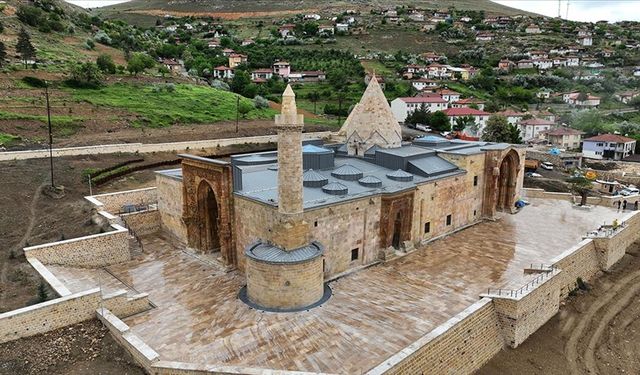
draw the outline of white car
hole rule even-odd
[[[416,127],[417,130],[420,130],[426,132],[430,132],[433,130],[428,126],[420,124],[417,124]]]
[[[548,170],[553,170],[554,168],[553,164],[549,162],[542,162],[540,165],[543,169]]]
[[[636,195],[640,194],[640,190],[637,188],[628,187],[620,191],[620,194],[624,196],[635,195]]]

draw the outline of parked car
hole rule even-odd
[[[433,130],[428,126],[420,124],[417,124],[416,127],[417,130],[420,130],[426,132],[430,132]]]
[[[526,172],[525,175],[526,177],[530,177],[534,178],[538,177],[542,177],[542,175],[537,173],[531,172]]]
[[[546,170],[553,170],[554,168],[553,164],[549,162],[542,162],[539,166]]]
[[[632,187],[628,187],[626,188],[621,190],[620,193],[621,195],[626,196],[632,195],[636,195],[640,194],[640,190],[637,188]]]

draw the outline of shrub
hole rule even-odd
[[[268,100],[263,97],[258,95],[254,97],[254,106],[258,109],[260,109],[269,108],[269,104]]]
[[[219,80],[214,80],[210,83],[212,87],[217,89],[226,91],[230,91],[230,87],[229,86],[226,82]]]
[[[112,40],[104,31],[100,30],[94,36],[94,40],[102,44],[109,45],[111,45],[112,41]]]
[[[115,74],[116,70],[116,66],[111,56],[106,54],[102,54],[96,59],[96,64],[101,71],[105,73],[114,74]]]

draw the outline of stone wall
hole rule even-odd
[[[24,248],[26,258],[35,258],[44,264],[52,264],[79,267],[102,267],[130,260],[129,241],[128,230],[118,225],[112,225],[114,231],[50,243]]]
[[[585,239],[579,243],[558,256],[551,261],[551,265],[563,271],[557,277],[556,275],[560,298],[564,299],[568,296],[570,292],[576,288],[577,284],[577,279],[580,278],[586,281],[592,280],[600,270],[599,259],[593,240],[589,239]]]
[[[187,231],[184,223],[182,219],[183,211],[183,185],[181,180],[158,174],[156,174],[158,209],[160,213],[160,217],[161,227],[163,231],[168,233],[183,243],[187,243]]]
[[[491,299],[487,298],[482,299],[396,354],[368,372],[367,375],[396,374],[469,374],[478,369],[502,349],[504,345],[499,321]]]
[[[553,199],[571,201],[569,202],[580,203],[580,196],[574,196],[570,193],[554,192],[549,192],[542,189],[532,188],[524,188],[522,194],[524,199],[531,198]],[[627,197],[618,195],[620,196],[589,196],[587,199],[587,205],[597,205],[607,207],[617,207],[617,203],[626,200],[631,206],[636,200],[640,199],[638,196]]]
[[[491,296],[502,327],[503,336],[507,344],[513,348],[517,347],[558,312],[560,300],[557,275],[562,271],[541,272],[536,278],[541,282],[532,282],[528,283],[525,290],[520,290],[521,294],[514,297],[498,296]]]
[[[379,242],[379,223],[381,202],[380,197],[371,197],[347,202],[342,204],[308,210],[303,213],[303,219],[309,226],[311,239],[319,242],[325,249],[323,256],[325,278],[329,278],[342,272],[375,262],[378,258]],[[236,250],[239,268],[244,271],[245,263],[244,251],[247,246],[258,240],[271,241],[273,237],[273,230],[278,224],[276,209],[270,206],[252,201],[236,195],[234,200],[236,217],[235,225],[237,246]],[[358,249],[358,259],[351,260],[351,253],[353,249]]]
[[[322,256],[308,261],[292,264],[277,264],[257,261],[251,258],[246,258],[246,270],[247,292],[250,301],[263,307],[274,309],[294,309],[309,306],[318,301],[322,298],[324,290],[322,263]]]
[[[159,231],[161,226],[160,219],[160,211],[156,208],[151,210],[143,211],[127,214],[121,214],[120,216],[127,226],[134,231],[136,235],[141,236],[153,233]]]
[[[119,213],[124,205],[147,205],[157,203],[157,191],[156,187],[147,188],[101,194],[85,197],[88,200],[99,210],[104,210],[114,214]]]
[[[621,221],[625,226],[610,237],[598,238],[594,238],[593,240],[600,259],[600,268],[607,270],[621,259],[624,255],[627,248],[640,237],[640,212],[630,212]]]
[[[150,307],[146,294],[139,295],[132,298],[127,297],[124,290],[105,297],[104,302],[99,287],[85,291],[72,294],[49,301],[0,314],[0,343],[40,334],[81,322],[95,317],[95,310],[102,305],[113,308],[119,316],[126,317],[146,310]]]

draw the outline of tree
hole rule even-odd
[[[513,125],[509,124],[506,117],[498,115],[492,115],[487,121],[487,123],[483,131],[482,138],[483,141],[492,142],[507,143],[518,144],[522,143],[519,130]]]
[[[244,101],[240,101],[238,107],[238,111],[244,120],[246,117],[246,116],[254,107],[251,103]]]
[[[465,130],[468,127],[475,125],[475,119],[471,116],[464,116],[456,118],[455,123],[453,126],[453,130],[456,131],[461,132]]]
[[[127,70],[131,73],[137,76],[138,73],[150,68],[151,68],[155,65],[155,61],[149,56],[145,54],[139,53],[134,53],[129,60],[127,64]]]
[[[640,110],[640,95],[633,97],[629,102],[628,104],[637,109]]]
[[[313,111],[315,115],[317,113],[316,110],[317,101],[319,100],[320,96],[318,92],[316,91],[311,91],[307,96],[310,101],[314,104],[314,109]]]
[[[101,71],[97,65],[90,62],[86,62],[82,64],[76,64],[72,66],[70,73],[70,83],[76,86],[85,87],[95,87],[100,86],[103,82],[104,77]]]
[[[251,84],[251,76],[247,71],[243,70],[236,70],[233,78],[230,84],[231,91],[240,94],[244,92],[246,87]]]
[[[24,63],[26,69],[27,67],[27,61],[35,58],[36,54],[36,48],[32,45],[29,34],[27,32],[24,28],[21,28],[20,32],[19,32],[16,46],[16,50],[20,55]]]
[[[420,107],[413,111],[408,114],[405,120],[405,123],[414,125],[419,124],[429,124],[431,115],[428,109],[423,103]]]
[[[100,70],[104,73],[111,74],[115,74],[116,70],[116,66],[111,56],[106,54],[100,54],[96,60],[96,64]]]
[[[575,193],[581,196],[580,206],[583,206],[587,204],[587,199],[590,192],[593,186],[592,182],[588,179],[583,176],[576,176],[567,180],[571,186],[571,190]]]
[[[4,64],[6,57],[7,57],[6,48],[4,44],[5,43],[0,42],[0,66],[1,68]]]
[[[430,127],[435,130],[441,132],[451,131],[451,123],[449,118],[444,112],[440,111],[436,111],[430,116],[429,123]]]

